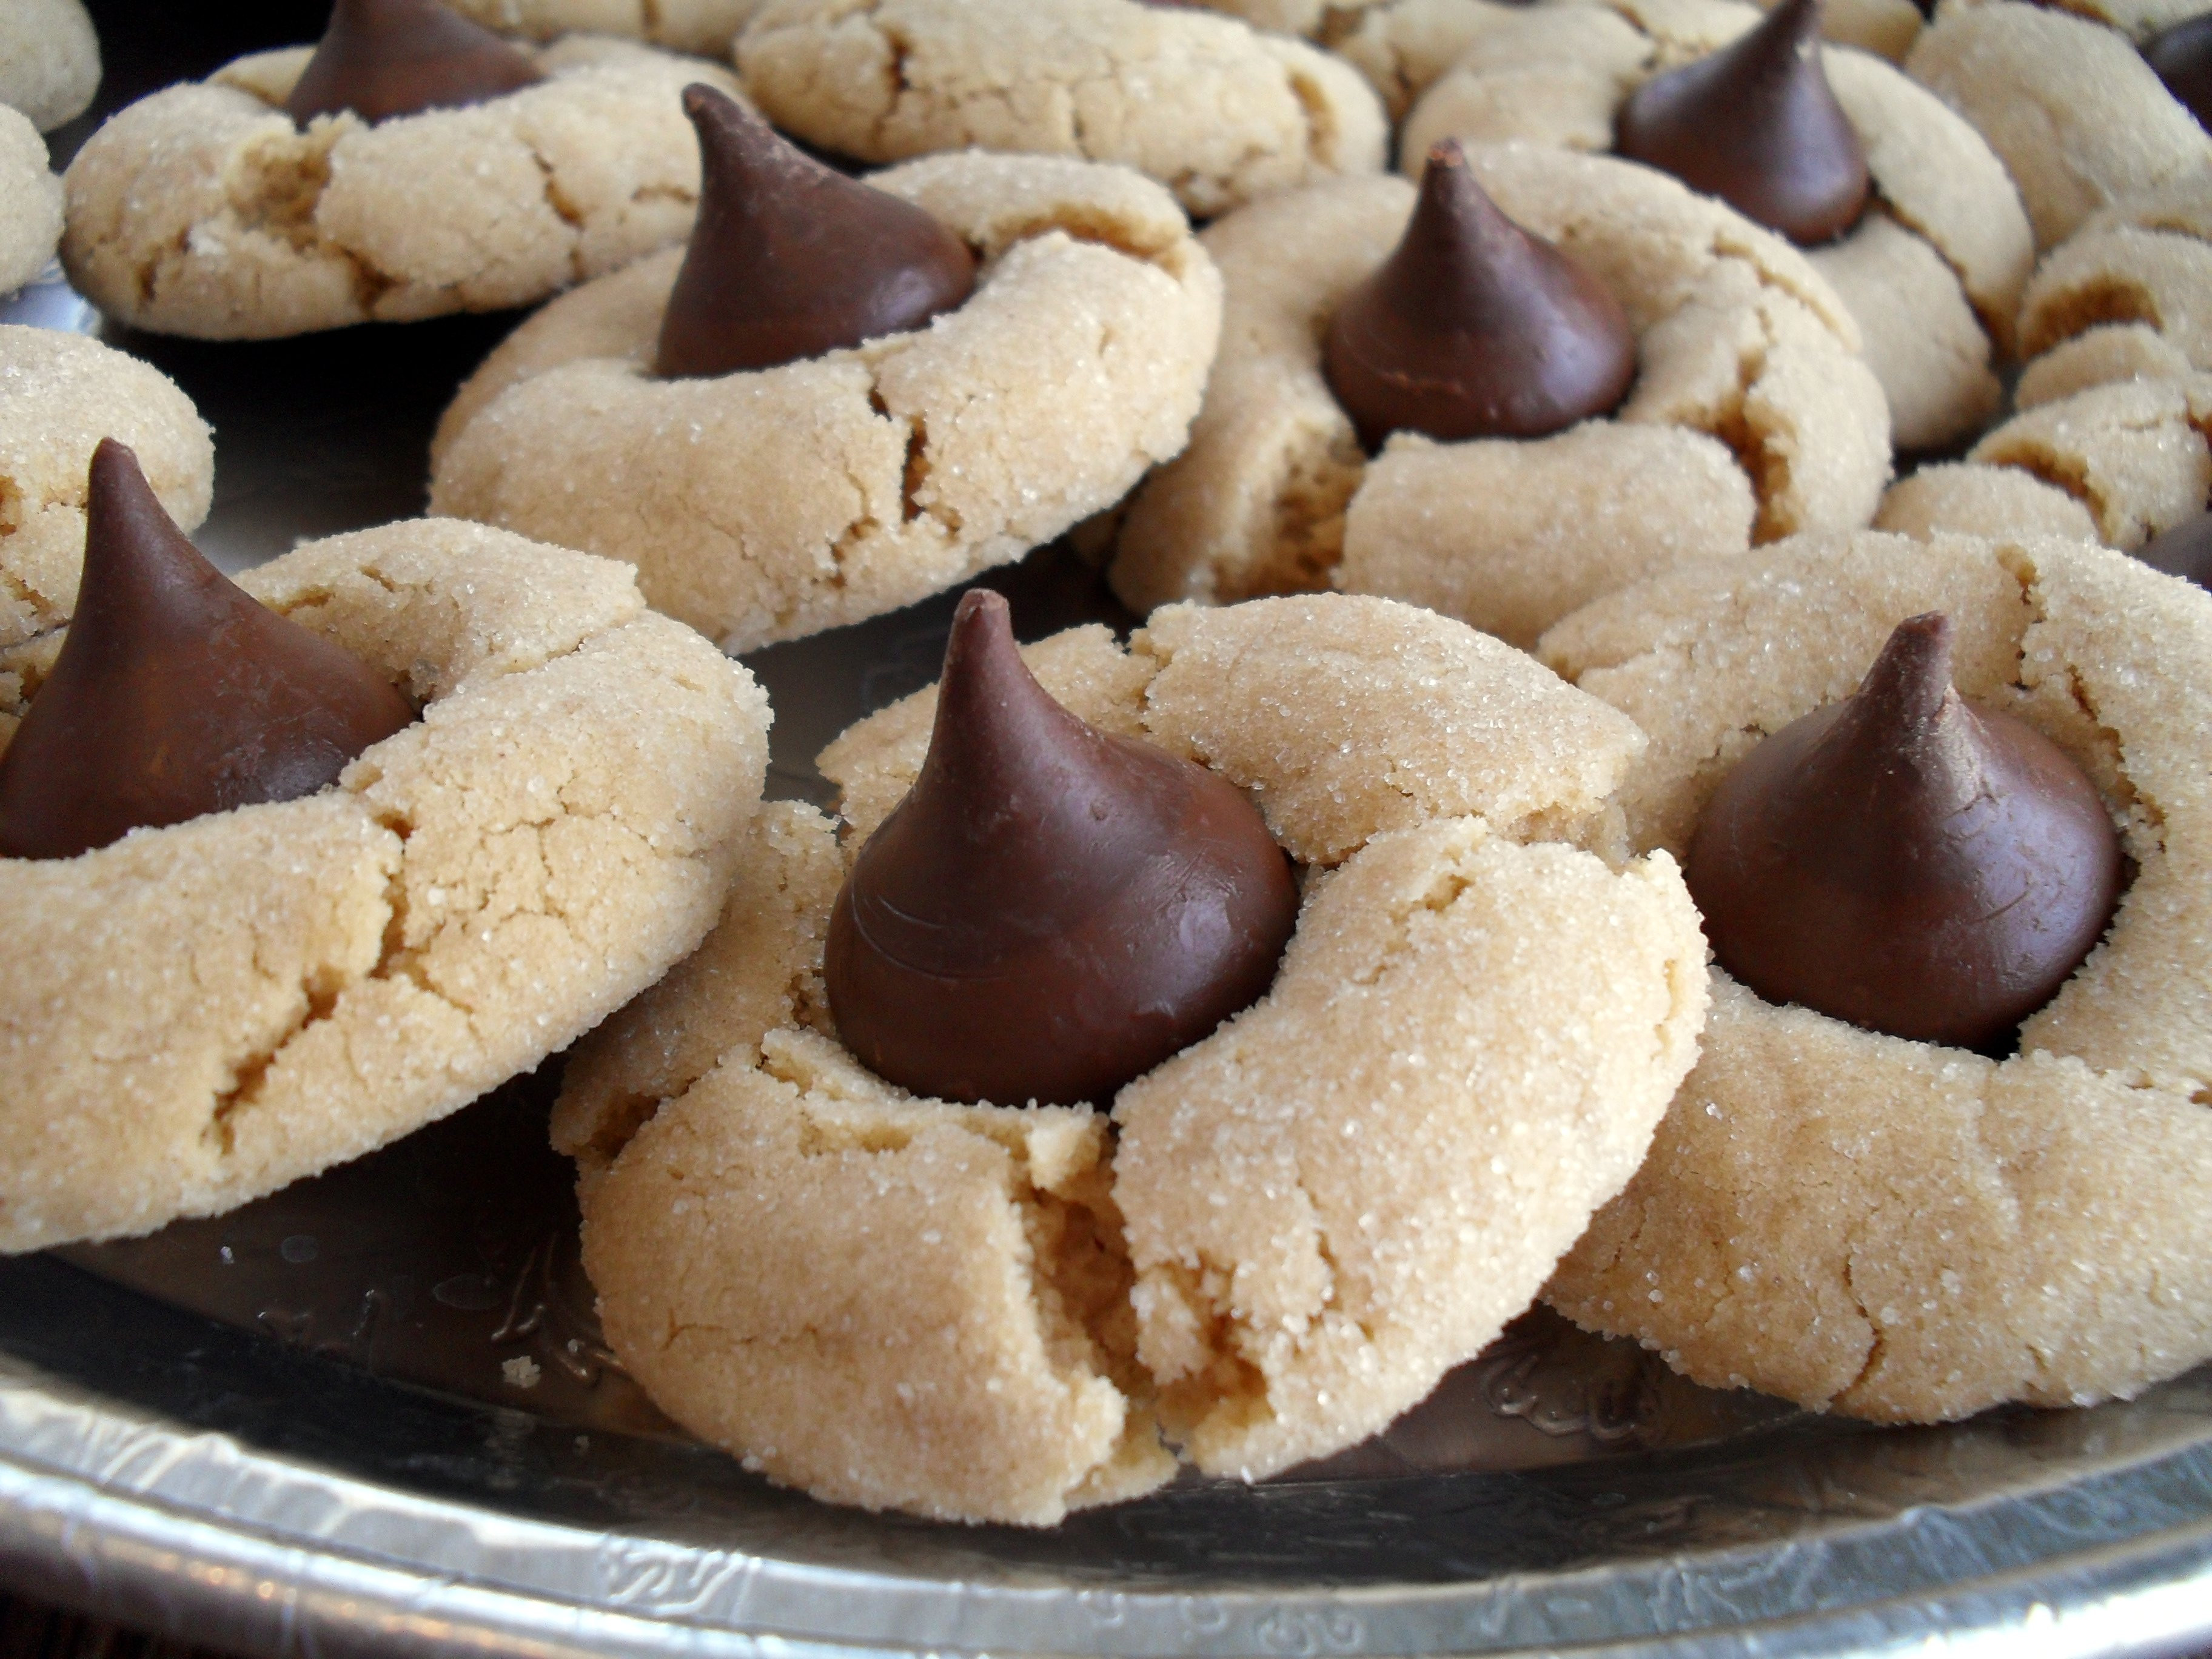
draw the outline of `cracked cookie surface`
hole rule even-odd
[[[305,46],[240,58],[206,82],[173,86],[123,109],[88,141],[67,171],[68,222],[61,251],[74,284],[110,315],[150,331],[210,338],[269,338],[343,326],[523,305],[624,264],[689,233],[700,179],[696,140],[679,104],[682,87],[696,80],[733,90],[734,78],[715,66],[623,41],[574,37],[536,52],[546,81],[477,106],[403,116],[371,126],[348,112],[297,127],[281,106],[312,52]]]
[[[211,497],[213,456],[210,432],[185,394],[158,369],[83,335],[0,324],[0,649],[17,644],[64,622],[72,612],[82,558],[88,466],[93,451],[103,437],[114,437],[132,449],[149,484],[179,528],[189,532],[204,519]]]
[[[0,13],[0,103],[21,112],[42,132],[71,120],[88,106],[100,84],[101,67],[97,34],[81,0],[12,0]]]
[[[765,0],[738,39],[735,57],[749,92],[774,124],[811,143],[872,163],[968,148],[1072,156],[1126,165],[1166,185],[1194,216],[1218,215],[1257,196],[1339,173],[1374,173],[1382,165],[1388,126],[1375,96],[1349,65],[1301,41],[1257,31],[1229,16],[1114,0]]]
[[[837,1042],[819,977],[823,934],[848,855],[904,794],[928,745],[933,688],[861,721],[819,762],[846,793],[847,848],[811,808],[767,808],[720,925],[696,956],[578,1050],[553,1122],[556,1144],[578,1158],[586,1256],[611,1340],[665,1410],[777,1480],[842,1502],[1036,1525],[1153,1488],[1174,1472],[1161,1432],[1204,1469],[1254,1478],[1379,1430],[1519,1311],[1590,1213],[1632,1170],[1662,1101],[1691,1064],[1705,992],[1703,941],[1671,860],[1607,860],[1617,826],[1608,793],[1641,742],[1633,727],[1498,642],[1435,615],[1375,599],[1323,595],[1161,612],[1123,648],[1101,627],[1069,630],[1024,652],[1044,686],[1085,720],[1210,766],[1249,792],[1307,885],[1296,936],[1267,997],[1159,1067],[1105,1103],[969,1107],[912,1097],[866,1072]]]
[[[1188,452],[1146,482],[1121,526],[1111,580],[1133,608],[1336,586],[1423,604],[1522,641],[1600,591],[1686,554],[1722,550],[1812,528],[1857,526],[1871,516],[1889,471],[1887,421],[1881,389],[1857,354],[1858,330],[1834,291],[1800,252],[1723,207],[1647,168],[1539,145],[1472,146],[1468,165],[1509,217],[1559,246],[1612,290],[1638,337],[1638,377],[1617,414],[1548,439],[1438,444],[1401,434],[1370,462],[1322,376],[1321,341],[1332,309],[1397,243],[1414,196],[1402,179],[1342,181],[1259,202],[1203,233],[1225,283],[1223,344]],[[1632,494],[1640,515],[1638,534],[1623,541],[1619,508]],[[1547,501],[1542,486],[1571,492]]]
[[[1826,77],[1865,150],[1872,191],[1866,216],[1838,240],[1807,254],[1849,307],[1864,334],[1865,355],[1890,403],[1893,441],[1900,450],[1942,447],[1979,431],[2001,404],[2001,390],[1990,359],[2010,344],[2014,316],[2033,258],[2033,238],[2020,198],[1997,156],[1968,122],[1887,64],[1859,52],[1828,49],[1822,58]],[[1487,28],[1424,96],[1405,124],[1400,165],[1413,172],[1432,143],[1446,136],[1486,142],[1522,138],[1588,151],[1610,150],[1617,112],[1646,79],[1729,43],[1759,21],[1754,7],[1708,0],[1694,7],[1650,7],[1622,0],[1613,5],[1552,5],[1519,11]]]
[[[0,860],[0,887],[17,945],[40,966],[0,989],[0,1070],[12,1080],[0,1108],[14,1152],[0,1177],[0,1251],[147,1231],[178,1216],[216,1213],[406,1133],[533,1065],[617,1009],[696,945],[714,920],[765,773],[767,702],[747,673],[682,626],[647,611],[624,568],[472,525],[419,520],[312,543],[240,578],[248,592],[386,672],[424,710],[417,721],[363,752],[331,790],[143,831],[71,860]],[[58,645],[50,635],[0,657],[0,693],[19,714]]]
[[[573,32],[638,38],[669,50],[726,59],[738,31],[759,6],[761,0],[446,0],[452,9],[490,28],[543,41]]]
[[[433,508],[635,562],[650,602],[739,650],[870,617],[936,592],[1023,553],[1120,499],[1149,467],[1182,448],[1213,355],[1219,320],[1219,279],[1166,191],[1126,169],[1052,158],[969,154],[927,158],[871,177],[870,183],[926,209],[969,243],[981,261],[975,294],[927,328],[763,371],[673,380],[654,378],[648,367],[682,251],[671,249],[554,302],[518,330],[462,387],[434,443]]]
[[[0,295],[8,295],[34,277],[52,261],[63,234],[63,181],[49,171],[47,147],[28,119],[12,108],[0,104]]]
[[[2031,722],[2080,763],[2112,811],[2136,872],[2106,939],[2021,1032],[2019,1054],[2005,1060],[1869,1032],[1802,1009],[1767,1004],[1717,970],[1704,1047],[1640,1172],[1561,1265],[1548,1299],[1586,1328],[1636,1336],[1692,1378],[1717,1387],[1752,1386],[1811,1406],[1887,1420],[1952,1419],[2005,1400],[2073,1405],[2131,1393],[2212,1356],[2212,1255],[2201,1220],[2212,1173],[2212,824],[2202,751],[2212,720],[2212,598],[2112,551],[2077,544],[1940,537],[1925,545],[1872,533],[1696,565],[1600,601],[1547,635],[1542,654],[1581,685],[1634,716],[1652,737],[1621,793],[1634,845],[1681,849],[1719,779],[1759,737],[1851,691],[1897,621],[1933,609],[1953,618],[1955,680],[1963,695]]]

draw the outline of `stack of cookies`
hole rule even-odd
[[[220,342],[534,307],[455,392],[432,441],[425,517],[306,544],[231,586],[191,547],[214,476],[210,436],[182,393],[145,364],[88,340],[0,329],[0,879],[51,971],[0,994],[2,1249],[123,1235],[225,1209],[400,1135],[568,1048],[553,1140],[576,1162],[585,1257],[612,1348],[670,1416],[769,1477],[836,1503],[1039,1526],[1199,1470],[1255,1480],[1376,1433],[1540,1297],[1587,1329],[1638,1339],[1692,1379],[1892,1423],[2130,1395],[2212,1355],[2212,19],[1904,0],[1142,4],[1139,0],[338,1],[319,44],[253,55],[121,110],[78,151],[39,240],[118,323]],[[819,757],[840,811],[763,800],[768,702],[729,655],[882,616],[1060,540],[1143,620],[1018,644],[997,594],[962,598],[938,684],[853,725]],[[27,149],[26,201],[60,191]]]

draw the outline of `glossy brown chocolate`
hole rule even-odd
[[[1413,215],[1397,249],[1337,307],[1325,339],[1323,368],[1331,389],[1370,450],[1395,430],[1419,432],[1440,440],[1540,436],[1614,409],[1626,394],[1636,371],[1636,340],[1621,307],[1601,283],[1547,241],[1525,233],[1500,210],[1475,180],[1457,142],[1446,140],[1431,149]]]
[[[76,612],[54,665],[0,761],[0,857],[64,858],[108,844],[134,828],[172,824],[214,811],[307,795],[330,784],[357,754],[414,719],[407,700],[345,649],[262,606],[209,564],[161,507],[129,448],[109,439],[97,447],[91,464],[85,561]]]
[[[1805,246],[1826,242],[1851,228],[1862,212],[1870,186],[1863,145],[1828,82],[1820,62],[1821,0],[1781,0],[1756,27],[1726,48],[1650,80],[1631,97],[1617,118],[1616,153],[1671,173],[1702,193],[1719,198],[1753,221]]]
[[[2142,55],[2175,99],[2186,107],[2201,125],[2212,131],[2212,12],[2189,18],[2159,33],[2142,44]]]
[[[2212,591],[2212,513],[2199,513],[2154,538],[2136,553],[2137,557],[2154,568],[2189,580],[2201,587]]]
[[[371,123],[426,110],[468,106],[536,83],[544,77],[532,59],[501,38],[433,0],[336,0],[325,33],[285,103],[287,112],[301,125],[314,117],[349,110]]]
[[[1266,992],[1294,925],[1298,899],[1288,861],[1242,793],[1208,770],[1138,741],[1103,734],[1061,707],[1032,678],[1013,644],[1005,599],[981,589],[963,597],[948,643],[930,751],[912,790],[864,845],[832,910],[825,950],[826,988],[842,1039],[872,1070],[918,1094],[999,1103],[1107,1102],[1121,1086],[1199,1038]]]
[[[1855,696],[1801,719],[1765,739],[1728,775],[1703,815],[1684,871],[1718,962],[1769,1002],[1796,1004],[1892,1036],[1978,1048],[1992,1046],[2052,996],[2102,936],[2122,888],[2122,853],[2109,816],[2092,784],[2063,752],[2024,721],[1967,703],[1950,684],[1948,619],[1934,612],[1900,623]]]
[[[798,152],[752,112],[709,87],[694,84],[684,92],[684,106],[698,134],[703,167],[697,223],[665,310],[655,367],[662,376],[707,376],[775,367],[912,329],[963,302],[974,288],[975,262],[966,246],[922,209],[842,175]]]

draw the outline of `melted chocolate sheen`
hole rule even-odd
[[[2201,125],[2212,131],[2212,12],[2187,19],[2156,34],[2142,44],[2142,53],[2172,94]]]
[[[1323,368],[1332,390],[1370,449],[1378,448],[1390,432],[1407,429],[1442,440],[1540,436],[1613,410],[1626,394],[1636,371],[1636,339],[1619,304],[1598,281],[1548,243],[1522,230],[1501,212],[1474,179],[1459,144],[1448,139],[1431,149],[1415,208],[1398,248],[1337,307],[1325,340]]]
[[[2138,551],[2136,556],[2154,568],[2189,580],[2202,587],[2212,592],[2212,513],[2200,513],[2157,536]]]
[[[162,510],[130,449],[109,439],[96,449],[91,466],[86,554],[78,603],[60,653],[0,762],[0,857],[67,858],[107,844],[133,828],[174,823],[207,812],[307,795],[331,783],[360,751],[410,723],[414,714],[405,698],[346,650],[262,606],[209,564]]]
[[[1684,872],[1719,963],[1766,1000],[1805,1006],[1895,1036],[1974,1048],[1988,1047],[2046,1002],[2100,939],[2118,898],[2123,872],[2119,843],[2096,789],[2063,752],[2024,721],[1967,704],[1950,684],[1948,619],[1934,612],[1900,623],[1855,696],[1801,719],[1762,742],[1724,780],[1701,819]]]
[[[492,33],[432,0],[337,0],[324,36],[285,103],[286,111],[301,125],[315,117],[349,109],[371,123],[422,111],[477,104],[537,82],[544,77],[532,58]]]
[[[1701,192],[1717,197],[1747,216],[1802,245],[1824,243],[1852,227],[1863,209],[1869,187],[1864,152],[1820,65],[1819,37],[1823,0],[1782,0],[1757,27],[1729,47],[1650,80],[1629,100],[1617,118],[1616,153],[1673,174]]]
[[[831,913],[824,973],[832,1010],[844,1042],[877,1073],[917,1093],[968,1102],[1105,1103],[1123,1085],[1199,1038],[1266,992],[1295,922],[1298,900],[1289,863],[1245,797],[1212,772],[1142,743],[1103,734],[1066,710],[1037,684],[1016,652],[1004,599],[980,589],[965,595],[954,617],[929,755],[911,792],[864,846]]]
[[[815,162],[783,140],[752,112],[709,87],[694,84],[684,91],[684,107],[699,135],[703,174],[698,216],[686,255],[668,301],[659,342],[656,372],[666,377],[714,375],[775,367],[918,327],[966,300],[974,287],[975,262],[965,245],[925,210]]]

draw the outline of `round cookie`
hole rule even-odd
[[[836,1041],[819,976],[826,918],[847,866],[824,820],[802,806],[769,809],[720,927],[695,958],[578,1050],[553,1122],[556,1144],[578,1158],[585,1255],[610,1341],[665,1411],[774,1478],[833,1500],[956,1518],[1051,1524],[1071,1508],[1137,1495],[1173,1474],[1162,1432],[1203,1469],[1249,1479],[1355,1442],[1389,1421],[1518,1311],[1596,1205],[1632,1170],[1658,1103],[1690,1064],[1703,1003],[1703,948],[1671,860],[1609,862],[1570,842],[1611,843],[1607,793],[1641,738],[1517,653],[1439,617],[1376,599],[1322,596],[1160,612],[1122,650],[1102,628],[1071,629],[1024,653],[1050,692],[1099,727],[1200,761],[1247,790],[1306,875],[1297,932],[1265,998],[1117,1094],[1108,1121],[1093,1105],[965,1106],[912,1097],[868,1073]],[[928,745],[933,690],[869,718],[832,744],[819,763],[844,788],[850,852],[905,793]]]
[[[22,112],[40,131],[51,131],[79,115],[88,106],[100,84],[101,68],[97,33],[81,0],[11,0],[0,12],[0,103]]]
[[[2019,317],[2020,350],[2030,362],[2015,398],[2021,408],[2045,403],[2100,382],[2136,378],[2174,379],[2212,369],[2212,167],[2095,212],[2041,261],[2022,298]]]
[[[0,1067],[12,1081],[0,1106],[12,1153],[0,1178],[0,1251],[145,1231],[179,1216],[217,1212],[410,1132],[556,1051],[654,981],[697,943],[714,919],[764,777],[768,708],[749,674],[678,624],[647,611],[623,568],[471,525],[416,520],[310,544],[240,579],[252,594],[386,673],[424,708],[418,720],[362,753],[331,790],[136,833],[74,860],[0,860],[0,896],[27,963],[0,994]],[[19,715],[58,647],[52,635],[0,655],[0,697]]]
[[[2002,161],[2019,190],[2040,249],[2056,246],[2099,210],[2212,167],[2212,139],[2169,93],[2126,38],[2082,19],[2014,0],[1986,0],[1985,3],[1950,7],[1918,40],[1905,63],[1906,72],[1969,120]]]
[[[0,295],[9,295],[38,276],[52,259],[63,234],[63,182],[49,170],[46,146],[28,119],[13,108],[0,104]]]
[[[1414,197],[1401,179],[1340,181],[1258,203],[1210,228],[1200,239],[1222,270],[1226,292],[1222,348],[1187,453],[1147,481],[1121,524],[1111,578],[1116,592],[1139,611],[1174,599],[1219,600],[1335,584],[1430,605],[1510,640],[1524,640],[1607,587],[1686,555],[1725,550],[1808,528],[1861,526],[1873,512],[1889,467],[1887,416],[1880,387],[1856,354],[1857,330],[1837,296],[1800,252],[1722,206],[1647,168],[1541,146],[1472,147],[1468,164],[1509,218],[1566,250],[1614,294],[1638,337],[1639,378],[1616,416],[1546,439],[1437,444],[1400,434],[1370,463],[1321,371],[1324,324],[1340,299],[1396,245]],[[1624,509],[1638,515],[1637,534],[1620,536]]]
[[[1373,173],[1382,167],[1388,127],[1375,98],[1350,66],[1301,41],[1256,31],[1233,18],[1127,0],[765,0],[738,40],[735,57],[750,96],[775,125],[813,145],[878,164],[965,148],[1079,157],[1126,165],[1168,185],[1194,216],[1218,215],[1258,196],[1337,173]]]
[[[73,283],[106,313],[138,328],[206,338],[269,338],[345,325],[520,306],[624,264],[689,233],[700,175],[696,139],[680,106],[681,88],[695,80],[731,85],[724,70],[626,42],[575,37],[537,52],[546,81],[474,106],[428,111],[369,125],[348,112],[297,128],[281,106],[312,53],[307,46],[241,58],[204,82],[172,86],[120,111],[86,143],[67,171],[68,224],[61,252]]]
[[[873,176],[871,184],[924,208],[966,240],[983,262],[975,295],[927,328],[763,371],[665,381],[648,369],[682,249],[672,249],[557,301],[520,328],[463,386],[433,443],[433,508],[635,562],[651,603],[741,651],[903,606],[1006,562],[1120,499],[1152,464],[1180,450],[1200,399],[1219,328],[1219,279],[1166,191],[1125,169],[1051,158],[966,155],[929,158]]]
[[[83,335],[0,324],[0,648],[12,646],[65,622],[73,611],[84,544],[88,472],[93,451],[103,438],[113,437],[131,447],[149,484],[179,528],[188,532],[204,520],[210,503],[213,467],[211,434],[186,396],[158,369]]]
[[[1851,691],[1897,621],[1943,610],[1955,626],[1954,676],[1961,694],[2032,723],[2081,764],[2113,812],[2136,871],[2106,939],[2021,1032],[2019,1054],[2004,1060],[1869,1032],[1803,1009],[1768,1005],[1719,972],[1702,1051],[1640,1173],[1561,1265],[1548,1299],[1586,1328],[1635,1335],[1686,1375],[1715,1386],[1752,1386],[1810,1406],[1890,1421],[1953,1419],[2005,1400],[2069,1405],[2130,1394],[2212,1356],[2212,1255],[2201,1218],[2212,1182],[2212,1122],[2201,1104],[2212,1070],[2212,801],[2206,790],[2203,734],[2212,726],[2212,598],[2112,552],[2081,544],[1938,538],[1927,545],[1868,533],[1687,568],[1601,600],[1548,634],[1543,655],[1581,685],[1633,715],[1652,736],[1622,793],[1634,845],[1680,849],[1720,778],[1760,736]]]
[[[570,33],[626,36],[678,52],[720,58],[726,58],[737,33],[759,5],[761,0],[445,0],[451,9],[489,28],[544,41]]]
[[[2061,504],[2069,499],[2087,514],[2096,540],[2130,552],[2204,508],[2212,489],[2212,376],[2191,372],[2178,378],[2106,382],[2026,410],[1979,440],[1961,464],[1925,470],[1893,487],[1876,518],[1876,526],[1919,535],[1944,531],[1984,536],[2077,533],[2079,520]]]
[[[2014,317],[2034,257],[2030,228],[2002,163],[1966,121],[1887,64],[1860,52],[1832,49],[1822,55],[1826,78],[1864,149],[1872,191],[1864,216],[1838,241],[1807,252],[1861,325],[1867,358],[1889,399],[1893,441],[1901,451],[1947,447],[1984,427],[2002,400],[1990,357],[2010,345]],[[1444,136],[1488,141],[1524,138],[1589,150],[1611,149],[1616,114],[1646,79],[1729,44],[1759,21],[1753,7],[1712,0],[1656,13],[1623,0],[1614,8],[1553,4],[1525,10],[1486,33],[1425,96],[1405,123],[1401,166],[1415,172],[1431,144]]]

